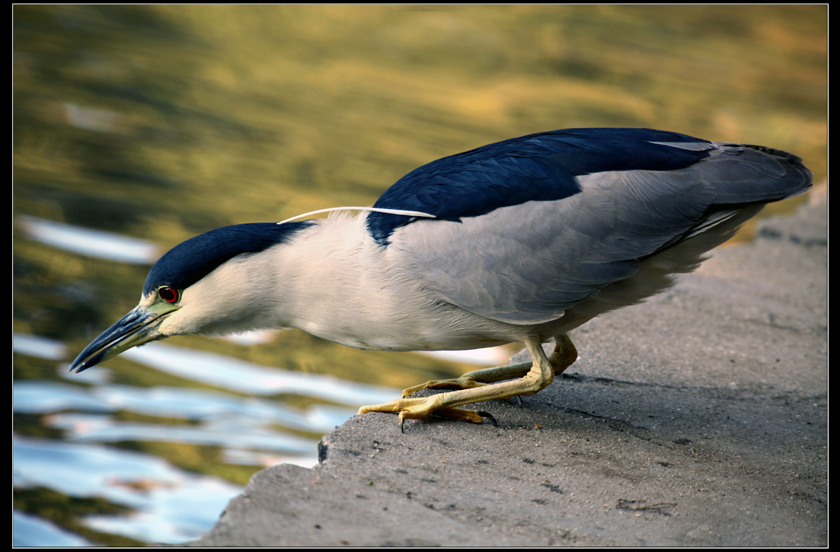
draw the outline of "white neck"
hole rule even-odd
[[[399,310],[407,303],[426,300],[415,286],[400,277],[401,271],[387,262],[388,250],[373,241],[367,230],[364,216],[355,217],[342,214],[318,222],[285,247],[278,256],[279,285],[287,289],[285,307],[277,315],[286,325],[300,329],[317,336],[358,348],[391,348],[405,339],[400,324],[406,318]],[[375,342],[365,341],[375,335]]]

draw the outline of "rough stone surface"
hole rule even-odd
[[[241,495],[232,500],[215,527],[194,545],[212,546],[429,546],[433,545],[827,546],[827,230],[825,201],[813,201],[794,216],[772,218],[762,222],[754,243],[722,248],[695,273],[681,277],[677,287],[642,304],[599,317],[572,334],[581,358],[546,390],[519,402],[494,401],[481,405],[499,421],[499,427],[441,420],[407,421],[402,434],[395,415],[374,413],[351,419],[322,439],[320,464],[311,470],[283,464],[258,472]]]

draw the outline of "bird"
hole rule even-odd
[[[705,140],[670,131],[641,128],[575,128],[519,136],[432,161],[399,178],[372,206],[327,208],[328,216],[311,218],[320,210],[280,222],[251,222],[214,229],[176,245],[153,265],[144,283],[139,304],[88,345],[69,367],[80,372],[135,346],[176,335],[237,333],[251,330],[296,328],[321,338],[359,349],[398,351],[471,349],[511,343],[522,343],[530,353],[529,361],[469,371],[456,378],[433,380],[403,390],[401,397],[382,404],[361,406],[358,413],[395,412],[400,422],[437,416],[471,422],[496,421],[490,413],[464,406],[495,399],[509,399],[538,393],[577,360],[578,354],[568,332],[606,312],[633,305],[672,286],[678,274],[690,272],[766,205],[808,191],[813,175],[797,155],[762,146]]]

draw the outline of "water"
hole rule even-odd
[[[19,381],[13,388],[14,413],[41,415],[47,427],[61,431],[62,440],[33,439],[15,436],[13,450],[14,484],[16,488],[46,487],[74,497],[102,497],[135,510],[128,516],[87,516],[81,523],[98,531],[126,536],[148,543],[178,543],[196,539],[214,524],[228,501],[242,489],[217,477],[197,475],[178,468],[160,457],[122,450],[109,445],[126,441],[170,442],[222,448],[224,462],[255,466],[267,466],[284,462],[309,467],[317,463],[316,441],[284,432],[283,428],[305,433],[326,433],[356,413],[353,406],[314,405],[306,409],[292,408],[279,402],[235,393],[242,390],[270,394],[272,389],[337,399],[345,396],[361,403],[376,402],[397,396],[397,390],[387,390],[347,382],[348,395],[342,395],[342,382],[333,377],[306,376],[243,363],[216,355],[197,354],[195,359],[189,350],[153,343],[133,359],[178,372],[181,376],[227,383],[232,392],[174,387],[143,388],[109,383],[109,369],[89,370],[77,376],[69,374],[66,363],[58,363],[59,375],[79,381],[68,383],[45,381]],[[15,541],[42,546],[58,546],[69,542],[27,515],[16,522]],[[118,411],[185,421],[189,425],[168,425],[125,421],[115,416]],[[48,346],[42,349],[53,357],[62,345],[27,336],[15,335],[16,352],[31,351],[33,342]],[[203,378],[208,359],[216,363],[222,377]]]
[[[26,236],[45,244],[78,254],[120,262],[144,265],[150,265],[163,253],[157,245],[144,240],[119,235],[107,232],[97,231],[30,216],[18,216],[17,220]]]
[[[191,474],[175,468],[162,459],[95,444],[64,442],[15,438],[13,443],[14,463],[14,485],[19,488],[42,486],[76,497],[96,496],[130,507],[134,511],[128,516],[92,516],[84,518],[83,523],[89,527],[103,532],[123,535],[152,543],[178,543],[197,538],[215,522],[226,504],[240,489],[236,486],[214,478]],[[16,541],[42,546],[60,546],[63,540],[52,540],[55,533],[43,534],[39,523],[29,523],[21,526],[15,533]]]
[[[44,546],[46,542],[48,546],[59,547],[82,546],[93,546],[91,542],[72,533],[50,522],[36,516],[14,510],[13,515],[13,546],[19,547],[38,546]]]

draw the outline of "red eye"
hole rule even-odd
[[[178,290],[174,288],[170,287],[163,287],[158,290],[158,294],[160,298],[166,302],[170,303],[174,303],[178,301],[180,297]]]

